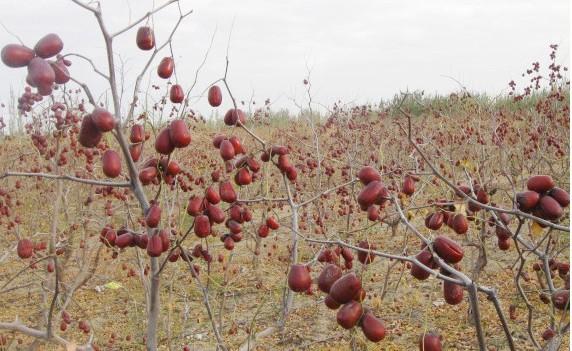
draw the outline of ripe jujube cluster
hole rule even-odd
[[[278,221],[273,217],[268,217],[264,223],[260,225],[257,232],[259,237],[264,238],[266,238],[269,234],[271,230],[275,230],[279,229],[280,225]]]
[[[339,309],[336,316],[337,323],[345,329],[350,329],[359,326],[368,340],[375,342],[381,341],[385,336],[385,324],[379,319],[369,310],[363,308],[362,303],[364,301],[366,293],[361,284],[361,281],[354,272],[343,273],[341,268],[335,264],[330,263],[325,265],[317,280],[318,288],[327,295],[324,301],[327,307],[334,310]],[[295,264],[290,267],[290,271],[288,275],[288,285],[291,290],[295,292],[306,292],[311,290],[312,280],[308,266],[301,264]]]
[[[454,213],[455,209],[454,205],[440,205],[437,203],[438,210],[434,212],[427,215],[425,219],[425,225],[428,229],[435,230],[440,230],[443,224],[444,224],[451,228],[456,233],[460,235],[464,234],[468,231],[469,225],[468,221],[466,216],[461,213]]]
[[[569,194],[566,190],[556,187],[553,179],[548,175],[536,175],[528,179],[527,184],[528,191],[520,192],[516,194],[516,201],[519,209],[524,212],[531,213],[536,216],[548,221],[557,221],[563,214],[563,208],[567,207],[570,202],[570,198]]]
[[[227,250],[233,250],[236,243],[241,241],[243,237],[242,230],[242,224],[252,220],[252,214],[246,206],[236,203],[237,195],[231,182],[227,181],[221,181],[220,176],[218,172],[213,172],[212,177],[213,181],[218,183],[218,192],[213,185],[209,186],[205,191],[203,196],[191,196],[187,206],[187,213],[191,216],[195,217],[194,228],[195,235],[200,238],[205,238],[215,233],[212,229],[214,225],[224,223],[229,232],[219,237]],[[225,212],[219,207],[222,201],[231,205],[227,208],[229,217],[227,220]]]
[[[23,94],[18,98],[17,103],[18,101],[17,109],[22,113],[30,112],[35,104],[43,100],[43,96],[39,93],[32,92],[32,88],[30,86],[26,86]]]
[[[460,245],[451,239],[443,235],[439,235],[433,240],[432,247],[434,252],[445,262],[452,265],[455,269],[460,270],[460,266],[458,264],[462,259],[464,255],[464,251]],[[415,278],[419,280],[427,280],[431,274],[431,270],[438,268],[438,264],[434,259],[433,255],[424,244],[422,249],[415,257],[421,264],[429,268],[429,270],[424,269],[419,265],[415,263],[411,264],[410,274]],[[443,293],[445,300],[448,304],[455,305],[459,303],[463,300],[463,287],[454,283],[444,280],[443,283]],[[440,273],[449,277],[449,273],[446,269],[441,269]]]
[[[549,272],[546,274],[550,274],[552,278],[556,277],[555,271],[564,282],[564,287],[558,289],[549,297],[544,293],[540,293],[540,300],[547,304],[551,302],[556,309],[562,310],[569,309],[569,300],[570,278],[570,264],[567,262],[560,262],[553,258],[548,261]],[[544,263],[541,261],[534,263],[532,267],[534,271],[539,272],[544,269]]]
[[[70,78],[67,68],[72,63],[60,56],[53,62],[46,59],[56,56],[62,51],[64,44],[58,35],[51,33],[40,39],[36,44],[33,50],[23,45],[17,44],[7,44],[2,50],[0,55],[3,63],[8,66],[14,68],[27,67],[28,73],[26,80],[29,86],[37,88],[38,95],[46,96],[51,94],[55,84],[64,84],[68,82]],[[29,111],[36,100],[27,98],[19,102],[20,111]]]
[[[290,151],[286,146],[275,145],[268,150],[266,150],[261,154],[260,159],[264,162],[273,162],[283,175],[284,174],[291,182],[295,182],[297,179],[297,172],[296,168],[290,161],[288,156]],[[276,162],[275,160],[274,156],[277,156]]]
[[[358,203],[362,211],[367,211],[368,217],[369,220],[374,221],[378,220],[379,216],[379,210],[384,208],[390,198],[390,194],[388,189],[381,180],[381,176],[377,170],[369,166],[361,168],[358,174],[358,178],[364,186],[357,198]]]

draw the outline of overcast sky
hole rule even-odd
[[[248,0],[197,1],[181,0],[183,10],[194,9],[194,13],[184,22],[174,39],[178,81],[186,88],[192,83],[195,70],[203,58],[212,36],[216,32],[212,50],[199,77],[196,93],[206,88],[210,82],[222,76],[227,42],[234,21],[230,46],[230,85],[238,99],[248,100],[253,94],[258,103],[269,97],[276,107],[292,107],[291,98],[305,104],[302,81],[310,68],[315,100],[328,105],[339,99],[345,102],[377,102],[381,98],[390,98],[401,90],[423,89],[427,92],[445,94],[458,89],[458,84],[445,76],[454,77],[471,90],[496,95],[505,91],[509,80],[522,81],[520,74],[534,61],[546,62],[550,43],[560,44],[560,62],[569,65],[569,2],[565,0],[484,0],[474,1],[452,0],[364,1],[292,0],[286,1]],[[11,31],[18,34],[27,45],[32,47],[41,36],[50,32],[58,33],[65,42],[64,53],[75,52],[91,56],[102,69],[107,69],[103,54],[103,41],[93,16],[67,0],[0,0],[0,21]],[[163,0],[101,0],[104,15],[111,31],[121,28]],[[127,79],[131,78],[142,66],[149,53],[138,50],[135,45],[135,29],[123,35],[116,43],[117,51],[123,61]],[[5,102],[11,86],[18,92],[22,90],[25,69],[16,70],[1,66],[0,73],[2,80],[0,98]],[[152,22],[159,42],[166,38],[179,13],[174,7],[154,17]],[[72,75],[91,84],[98,93],[105,93],[105,84],[83,63],[74,58],[74,65],[70,68]],[[0,45],[16,41],[11,35],[0,27]],[[211,113],[203,99],[193,105],[206,114]],[[164,84],[152,69],[152,82]]]

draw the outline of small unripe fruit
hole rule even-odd
[[[174,146],[178,148],[183,148],[189,145],[191,141],[191,136],[188,128],[184,120],[177,119],[177,120],[172,121],[170,125],[169,130],[170,139]]]
[[[336,317],[338,324],[345,329],[350,329],[354,327],[358,323],[363,313],[363,309],[361,303],[354,301],[350,301],[342,306],[338,311]]]

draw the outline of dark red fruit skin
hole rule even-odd
[[[208,95],[208,100],[209,104],[213,107],[217,107],[221,105],[222,101],[222,92],[219,86],[214,85],[209,88]]]
[[[53,87],[50,85],[48,86],[37,86],[37,92],[42,96],[47,96],[51,95],[53,91]]]
[[[510,238],[511,236],[511,232],[500,225],[496,225],[495,229],[495,233],[497,237],[501,240],[506,240]]]
[[[448,263],[456,263],[462,260],[464,253],[463,248],[454,241],[444,236],[439,236],[434,239],[433,245],[434,251],[444,260]]]
[[[170,246],[170,234],[169,230],[165,229],[161,229],[157,234],[161,240],[162,246],[162,252],[165,252],[169,250]]]
[[[131,127],[130,136],[130,142],[133,143],[140,143],[144,141],[145,139],[145,135],[144,126],[140,124],[135,124]]]
[[[546,341],[550,340],[557,334],[551,328],[547,328],[542,334],[542,339]]]
[[[534,191],[523,191],[525,192],[520,192],[516,194],[516,199],[518,206],[518,207],[521,211],[526,212],[531,211],[537,204],[540,198],[540,194]]]
[[[93,122],[91,115],[87,115],[83,117],[83,118],[79,133],[78,140],[83,147],[90,148],[95,147],[100,141],[102,137],[102,133],[98,130],[96,126]]]
[[[338,324],[345,329],[351,329],[357,324],[361,317],[363,313],[363,308],[361,303],[354,301],[350,301],[342,306],[338,311],[336,317]]]
[[[440,229],[442,225],[444,220],[444,216],[443,212],[439,211],[428,216],[428,220],[426,224],[427,228],[431,229],[432,230],[436,230]]]
[[[270,229],[275,230],[279,229],[280,225],[278,221],[273,217],[268,217],[266,220],[266,224]]]
[[[291,182],[295,182],[297,178],[297,172],[295,168],[294,167],[290,167],[290,168],[286,170],[286,175],[289,181],[290,180]]]
[[[410,271],[411,275],[417,279],[422,280],[426,280],[431,274],[430,272],[426,271],[419,266],[417,264],[413,263]],[[416,255],[417,260],[426,266],[431,268],[434,264],[432,255],[429,251],[425,249],[420,252]]]
[[[189,145],[191,141],[191,136],[188,128],[185,121],[178,119],[171,122],[169,130],[170,139],[173,145],[177,148],[183,148]]]
[[[357,175],[360,180],[362,184],[366,185],[373,181],[381,181],[381,177],[378,171],[374,169],[374,168],[370,166],[366,166],[359,170],[358,175]]]
[[[235,151],[234,147],[230,141],[226,139],[221,142],[220,147],[220,154],[223,160],[227,161],[233,159],[235,155]]]
[[[471,189],[468,185],[464,184],[461,184],[457,186],[460,191],[456,191],[456,195],[461,198],[464,198],[463,194],[470,195],[471,193]]]
[[[194,196],[189,199],[189,200],[187,208],[187,213],[191,216],[196,216],[202,213],[204,209],[204,202],[202,197],[198,197]]]
[[[170,128],[167,127],[160,131],[156,138],[155,143],[155,150],[159,153],[163,154],[164,155],[168,155],[172,153],[173,152],[175,147],[170,137]]]
[[[342,275],[342,270],[337,266],[333,264],[329,264],[324,267],[318,278],[318,288],[325,293],[329,293],[331,287]]]
[[[383,322],[377,318],[368,310],[362,317],[360,321],[360,326],[364,334],[369,341],[374,342],[378,342],[384,339],[385,335],[385,326]]]
[[[50,64],[55,74],[55,83],[58,84],[63,84],[67,83],[70,79],[70,75],[68,70],[66,66],[60,61],[56,61],[58,62],[51,62]]]
[[[2,61],[6,66],[14,68],[24,67],[28,65],[30,61],[34,58],[35,54],[33,50],[29,48],[22,45],[16,44],[9,44],[4,46],[0,54]]]
[[[168,258],[169,262],[174,262],[178,261],[178,260],[181,255],[181,251],[178,247],[177,249],[173,250],[169,256]]]
[[[226,215],[225,217],[225,213],[220,207],[213,205],[209,204],[206,209],[209,219],[215,223],[220,224],[224,222]]]
[[[30,258],[33,255],[34,245],[32,241],[28,239],[22,239],[18,241],[17,248],[17,252],[18,256],[22,259]]]
[[[138,177],[139,175],[139,179],[143,185],[147,185],[151,183],[157,176],[158,172],[156,167],[146,167],[140,171]]]
[[[61,52],[64,45],[62,39],[56,34],[52,33],[45,36],[38,41],[34,48],[36,55],[42,58],[49,58],[54,56]]]
[[[174,61],[172,57],[164,57],[159,64],[157,69],[157,73],[160,78],[166,79],[170,78],[174,70]]]
[[[233,126],[237,124],[240,121],[243,125],[246,121],[246,117],[245,113],[241,110],[232,108],[232,109],[228,110],[224,117],[224,123],[229,126]]]
[[[230,141],[233,146],[235,150],[235,154],[245,154],[246,152],[239,138],[235,136],[231,136],[228,140]]]
[[[376,202],[381,191],[384,186],[380,181],[371,181],[365,186],[359,194],[357,198],[358,203],[362,209],[362,210],[366,210],[368,207]]]
[[[413,178],[409,176],[405,176],[404,181],[402,187],[402,192],[405,194],[410,196],[411,195],[415,192],[415,184]]]
[[[229,220],[225,223],[227,227],[231,232],[232,233],[236,234],[242,232],[242,227],[240,223],[231,219],[232,220]]]
[[[468,230],[468,222],[466,218],[463,214],[458,213],[453,217],[452,224],[452,229],[458,234],[465,234]]]
[[[149,50],[153,49],[155,45],[155,39],[153,31],[150,27],[146,26],[143,26],[138,29],[136,39],[137,46],[142,50],[148,51]]]
[[[419,350],[422,351],[441,351],[442,349],[440,336],[435,333],[431,332],[429,332],[421,336],[419,344]]]
[[[367,216],[368,220],[376,222],[379,218],[379,210],[377,206],[375,205],[370,205],[367,210]]]
[[[558,272],[560,277],[565,278],[566,274],[569,272],[570,268],[570,264],[566,262],[559,262],[557,265]]]
[[[375,254],[369,252],[359,251],[357,252],[358,260],[363,264],[369,264],[373,262],[375,258]],[[374,250],[376,249],[375,245],[366,241],[360,241],[358,245],[360,248],[368,250]]]
[[[334,282],[330,289],[329,294],[334,300],[341,304],[346,303],[352,300],[355,295],[359,292],[362,287],[361,282],[354,272],[351,272],[346,274]]]
[[[221,200],[228,203],[232,203],[236,201],[237,200],[237,196],[235,191],[231,183],[227,181],[228,182],[223,182],[219,184],[219,194],[221,198]]]
[[[543,195],[540,199],[538,204],[542,218],[550,220],[554,220],[559,218],[563,215],[563,210],[559,203],[552,197],[547,195]]]
[[[280,155],[278,158],[278,167],[282,172],[286,172],[288,169],[292,167],[292,166],[287,155]]]
[[[159,225],[161,217],[161,209],[159,205],[157,204],[152,204],[149,208],[146,215],[145,219],[146,225],[150,228],[155,228]]]
[[[49,62],[39,57],[34,57],[29,63],[27,68],[28,70],[28,74],[32,82],[39,88],[51,88],[55,81],[55,73],[52,67]]]
[[[354,301],[359,302],[363,302],[365,299],[367,295],[365,289],[361,288],[356,294],[353,298]]]
[[[163,244],[161,239],[158,235],[154,235],[148,240],[146,250],[147,248],[147,254],[151,257],[159,257],[163,251]]]
[[[552,296],[552,302],[555,308],[559,309],[560,310],[569,309],[569,290],[557,290]]]
[[[134,243],[135,239],[133,234],[131,233],[125,233],[118,236],[117,237],[115,241],[115,245],[119,248],[124,248],[130,246]]]
[[[447,281],[443,281],[443,290],[444,298],[447,303],[451,305],[455,305],[461,303],[463,300],[463,287],[457,284]]]
[[[209,217],[205,215],[199,215],[195,217],[194,227],[194,231],[196,235],[200,238],[204,238],[208,236],[211,232],[211,227]]]
[[[170,101],[173,103],[182,103],[184,100],[185,94],[182,87],[177,84],[173,84],[175,85],[171,86],[170,93]]]
[[[569,205],[570,201],[570,197],[569,193],[565,190],[557,187],[555,187],[549,191],[548,195],[555,199],[560,205],[562,207],[566,207]]]
[[[539,193],[543,193],[552,189],[555,185],[554,180],[548,175],[537,175],[529,178],[527,182],[527,186],[528,190],[534,191]]]
[[[205,198],[209,203],[214,204],[218,204],[221,200],[219,193],[215,190],[214,186],[209,186],[205,192]]]
[[[510,239],[504,239],[498,238],[498,239],[497,243],[500,250],[505,251],[509,250],[510,248]]]
[[[253,173],[257,173],[260,169],[260,165],[256,159],[252,157],[249,157],[247,160],[247,164],[249,168]]]
[[[261,225],[258,229],[257,234],[258,232],[258,236],[262,238],[266,238],[269,234],[269,229],[267,225]]]
[[[115,125],[115,120],[112,114],[108,111],[102,108],[98,107],[97,106],[91,114],[93,122],[100,132],[108,132],[114,129]]]
[[[308,290],[311,286],[312,280],[310,274],[306,265],[300,264],[295,264],[290,267],[290,270],[288,276],[288,285],[291,290],[295,292],[304,292]]]
[[[148,235],[144,234],[142,235],[135,235],[134,237],[134,241],[137,246],[141,249],[146,249],[149,239]]]
[[[120,175],[121,171],[121,159],[118,153],[111,149],[105,151],[102,157],[102,168],[103,172],[107,177],[111,178],[115,178]]]
[[[225,249],[231,251],[233,250],[235,245],[235,241],[233,240],[231,236],[227,236],[224,240],[224,245]]]
[[[488,193],[482,188],[480,188],[477,192],[477,201],[483,204],[488,204],[490,200],[490,197]]]
[[[249,171],[245,168],[242,168],[236,173],[235,178],[235,183],[240,186],[244,186],[249,185],[252,181],[252,176]]]
[[[330,309],[334,310],[338,309],[341,305],[329,295],[327,295],[324,300],[325,305]]]
[[[117,237],[117,235],[116,231],[111,228],[106,228],[105,230],[105,234],[102,241],[103,242],[109,247],[111,247],[115,246],[115,242]]]
[[[218,149],[220,148],[220,143],[221,145],[222,141],[227,139],[226,136],[222,135],[215,135],[217,136],[213,137],[213,141],[212,142],[214,147]]]
[[[164,169],[167,175],[175,176],[181,172],[181,169],[178,163],[177,162],[172,160],[172,161],[169,162]],[[166,160],[165,158],[165,162],[166,164]]]
[[[280,145],[275,145],[273,146],[272,146],[270,151],[270,155],[274,156],[275,155],[285,155],[289,153],[289,151],[288,147]]]

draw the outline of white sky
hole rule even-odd
[[[390,98],[401,90],[423,89],[429,93],[447,93],[458,89],[457,83],[443,76],[453,76],[471,90],[496,95],[506,90],[507,84],[512,78],[521,83],[520,74],[534,61],[546,62],[551,42],[561,45],[560,62],[568,66],[570,49],[569,2],[564,0],[443,0],[373,1],[291,0],[287,1],[247,0],[192,1],[181,0],[183,9],[194,9],[194,13],[183,23],[174,40],[176,62],[179,82],[186,88],[192,83],[195,70],[202,59],[216,28],[216,37],[208,60],[199,78],[197,93],[223,74],[226,46],[233,21],[234,25],[230,47],[231,71],[229,80],[236,98],[248,100],[253,93],[258,104],[268,97],[276,107],[292,107],[291,98],[305,104],[302,81],[310,67],[315,100],[328,105],[339,99],[345,102],[377,102],[381,98]],[[106,68],[102,38],[93,16],[67,0],[0,0],[0,21],[32,48],[41,36],[50,32],[58,33],[65,42],[64,52],[78,52],[93,58],[102,69]],[[102,0],[104,15],[112,32],[122,27],[148,10],[154,3],[150,0]],[[135,47],[135,28],[116,42],[117,51],[125,62],[126,76],[131,78],[142,66],[149,53],[140,51]],[[0,70],[2,81],[0,99],[6,102],[11,85],[18,93],[22,90],[25,69],[12,69],[2,66]],[[101,79],[94,75],[86,64],[75,59],[70,71],[76,78],[89,82],[99,94],[106,88]],[[179,13],[174,7],[153,19],[158,42],[166,38]],[[12,36],[0,28],[0,45],[16,41]],[[210,112],[203,98],[193,106],[208,116]],[[155,65],[152,70],[152,82],[164,84],[155,74]],[[226,111],[230,103],[227,99],[221,108]]]

